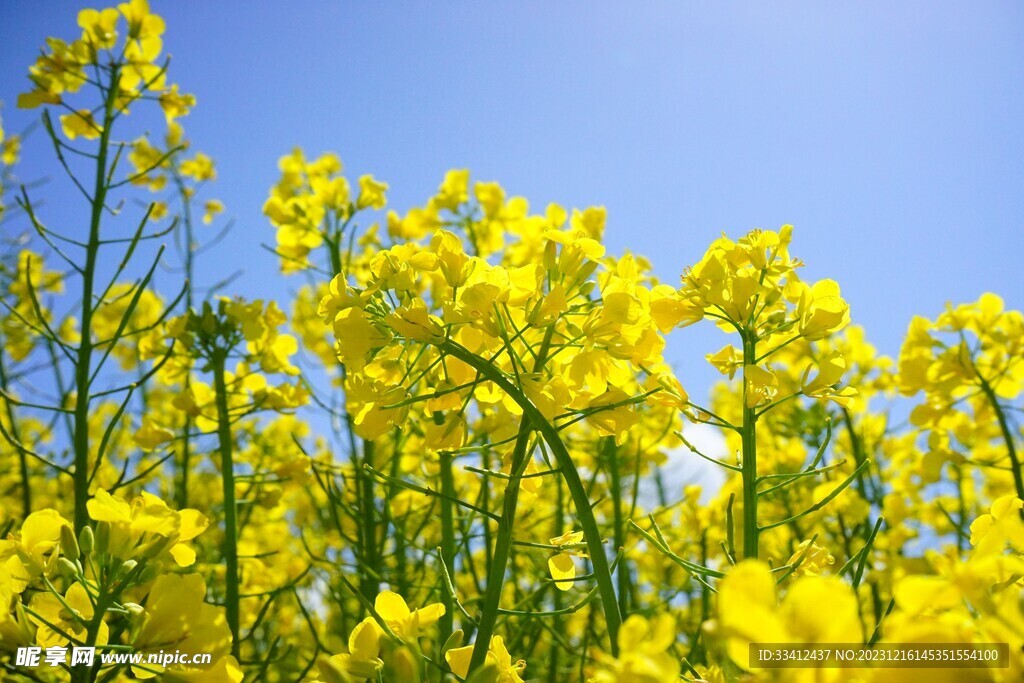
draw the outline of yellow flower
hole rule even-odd
[[[60,539],[62,527],[72,527],[55,509],[45,509],[31,513],[22,524],[20,534],[0,541],[0,566],[8,571],[15,594],[25,590],[31,580],[52,565],[60,555]]]
[[[978,555],[1001,553],[1009,546],[1019,553],[1024,551],[1024,522],[1021,518],[1020,511],[1024,505],[1023,501],[1011,494],[997,499],[992,503],[989,512],[978,517],[970,526],[970,541]]]
[[[147,0],[130,0],[131,2],[119,4],[118,8],[127,21],[130,39],[150,44],[150,49],[146,52],[152,52],[153,41],[157,41],[155,45],[157,54],[159,50],[159,40],[165,29],[163,18],[150,13]]]
[[[424,430],[424,445],[428,448],[434,450],[454,450],[462,447],[466,437],[466,423],[464,417],[457,412],[452,412],[447,415],[435,413],[432,420],[427,421]]]
[[[804,284],[798,305],[797,314],[800,320],[799,331],[807,340],[817,340],[839,331],[849,323],[849,305],[841,298],[839,285],[833,280],[826,279],[816,282],[812,287]]]
[[[848,406],[850,402],[857,394],[856,390],[850,386],[839,389],[838,385],[847,368],[846,360],[840,351],[831,351],[818,362],[819,372],[813,381],[808,381],[812,366],[808,366],[803,377],[801,391],[807,396],[828,399],[842,406]]]
[[[816,576],[821,574],[824,569],[835,563],[835,558],[823,547],[813,543],[809,540],[804,540],[799,545],[786,564],[795,564],[798,560],[801,565],[792,573],[796,576]]]
[[[497,678],[495,683],[524,683],[520,674],[526,669],[526,663],[523,659],[513,663],[501,636],[492,636],[484,664],[493,666],[497,671]],[[473,645],[450,649],[445,654],[445,658],[452,672],[461,678],[466,678],[469,672],[469,667],[472,657]]]
[[[550,574],[555,581],[555,585],[559,590],[566,591],[573,587],[576,574],[576,568],[570,551],[563,551],[549,558],[548,565]],[[558,537],[552,538],[548,541],[552,545],[560,547],[578,544],[583,541],[584,536],[583,532],[568,532]]]
[[[227,655],[215,661],[209,668],[188,671],[182,670],[168,671],[161,680],[167,683],[241,683],[244,678],[244,672],[237,661],[233,656]]]
[[[36,594],[30,602],[30,618],[38,627],[36,643],[43,648],[67,646],[71,642],[78,644],[85,642],[94,613],[93,603],[85,587],[80,583],[76,582],[69,587],[62,600],[52,593],[47,592]],[[95,637],[95,644],[100,645],[107,644],[109,636],[109,629],[106,623],[101,621]],[[71,637],[72,641],[59,631]]]
[[[860,642],[862,636],[856,596],[848,585],[834,577],[811,576],[800,578],[790,588],[781,605],[777,601],[775,577],[767,563],[745,559],[733,567],[719,585],[717,625],[726,641],[729,655],[740,667],[749,668],[748,647],[751,642],[789,643]],[[826,679],[840,681],[840,670],[837,675]],[[820,609],[822,605],[829,605],[827,610]]]
[[[399,308],[386,317],[386,324],[397,333],[409,339],[429,343],[439,343],[445,340],[445,329],[441,320],[427,311],[425,302],[421,298],[417,298],[407,305]]]
[[[145,618],[131,645],[137,652],[154,652],[179,650],[184,653],[210,653],[215,660],[227,654],[231,646],[231,634],[223,609],[205,602],[206,586],[200,574],[164,574],[155,579],[145,602]],[[223,670],[229,672],[238,669],[237,662],[231,660],[226,662],[218,661],[206,671],[208,678],[180,678],[178,680],[227,681],[231,678],[214,679],[211,672]],[[160,668],[148,665],[134,667],[135,676],[148,678],[161,672]]]
[[[607,209],[603,206],[593,206],[581,211],[577,209],[573,209],[570,221],[570,227],[572,231],[584,233],[587,237],[597,240],[602,240],[607,218]]]
[[[108,49],[113,47],[117,38],[116,25],[119,18],[118,12],[112,8],[108,8],[101,11],[89,8],[80,10],[77,18],[79,27],[83,29],[83,40],[96,48]]]
[[[468,201],[468,194],[469,170],[465,169],[454,169],[447,172],[435,198],[434,203],[438,209],[446,209],[453,212],[462,204]]]
[[[707,355],[705,359],[721,373],[732,379],[739,368],[743,367],[743,355],[737,348],[732,345],[727,345],[716,353]]]
[[[635,614],[627,618],[619,631],[618,640],[620,654],[617,659],[603,655],[598,659],[601,669],[593,679],[594,683],[617,683],[627,681],[634,683],[660,683],[678,680],[681,670],[680,660],[669,652],[675,641],[675,618],[668,614],[662,614],[650,620]]]
[[[162,201],[153,201],[149,216],[149,219],[154,222],[159,221],[166,217],[169,211],[168,205]]]
[[[202,222],[207,225],[211,224],[217,214],[224,212],[224,206],[221,201],[213,199],[205,202],[204,207],[204,214],[202,218]]]
[[[379,593],[375,601],[375,610],[388,626],[399,638],[413,640],[419,637],[421,629],[434,625],[445,612],[445,607],[440,603],[434,603],[413,611],[409,608],[403,597],[391,591],[384,591]]]
[[[213,160],[208,156],[202,153],[197,153],[194,158],[183,161],[180,167],[180,172],[184,175],[198,181],[212,180],[216,178],[216,172],[214,168]]]
[[[79,110],[72,114],[61,115],[60,120],[63,132],[69,139],[73,140],[78,137],[82,137],[86,139],[96,139],[101,135],[102,129],[94,120],[92,114],[89,110]]]
[[[122,559],[127,559],[148,550],[151,544],[139,545],[149,540],[153,546],[170,545],[170,554],[179,566],[185,567],[195,563],[196,553],[187,543],[203,532],[210,523],[206,517],[194,509],[175,511],[168,507],[164,501],[154,495],[144,492],[129,503],[100,489],[96,493],[95,497],[87,502],[87,509],[93,521],[110,523],[109,552]],[[169,540],[168,544],[161,543],[152,536],[158,536]]]
[[[13,135],[3,140],[2,130],[0,130],[0,163],[7,166],[11,166],[17,163],[19,158],[21,147],[21,138],[17,135]]]
[[[383,662],[380,658],[381,640],[385,634],[373,617],[367,617],[352,630],[348,640],[349,652],[335,655],[319,663],[321,671],[329,681],[345,681],[344,675],[353,676],[356,680],[373,679],[383,666]]]
[[[166,443],[174,439],[174,433],[157,425],[151,419],[144,419],[141,428],[135,432],[133,439],[137,445],[145,451],[151,451],[157,448],[162,444]]]
[[[188,114],[190,109],[196,105],[195,95],[179,93],[179,89],[177,84],[173,84],[171,87],[160,94],[158,100],[164,112],[167,123],[170,124],[177,118]]]
[[[409,396],[403,386],[389,386],[383,382],[376,381],[359,374],[350,377],[347,383],[347,400],[349,413],[352,417],[356,433],[363,438],[375,439],[401,423],[408,413],[408,406],[396,406]]]
[[[364,175],[359,178],[360,192],[356,204],[357,209],[371,208],[376,209],[383,209],[386,205],[386,200],[385,193],[389,188],[388,184],[374,179],[372,175]]]
[[[769,402],[774,399],[778,391],[778,380],[775,374],[770,370],[757,365],[745,365],[744,370],[744,378],[746,383],[745,398],[746,407],[752,408],[760,404]]]

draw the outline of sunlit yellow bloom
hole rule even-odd
[[[195,552],[187,543],[203,532],[209,524],[208,519],[196,510],[186,509],[179,512],[171,509],[160,498],[145,492],[129,503],[100,489],[87,504],[89,515],[94,521],[110,523],[110,547],[106,550],[123,559],[127,559],[152,547],[169,547],[170,553],[179,566],[189,566],[195,562]],[[154,536],[168,540],[161,544]]]
[[[436,208],[454,211],[469,198],[468,186],[470,173],[467,169],[454,169],[447,172],[435,198]]]
[[[119,17],[117,10],[110,8],[99,11],[92,9],[83,9],[78,12],[78,24],[83,30],[83,40],[88,41],[94,48],[106,49],[114,47],[117,37],[116,27]]]
[[[745,389],[745,401],[746,407],[751,408],[770,401],[774,399],[778,391],[778,379],[772,370],[756,365],[745,365],[744,369]]]
[[[368,617],[353,628],[348,640],[349,652],[335,655],[326,660],[322,660],[319,665],[322,673],[327,677],[328,681],[344,681],[343,675],[349,675],[359,681],[375,678],[377,673],[383,666],[383,662],[380,658],[381,640],[385,635],[383,631],[372,617]]]
[[[792,565],[800,561],[799,565],[793,572],[794,576],[818,576],[827,568],[832,566],[835,562],[835,558],[823,547],[809,540],[801,542],[786,564]]]
[[[709,354],[705,357],[711,365],[724,375],[728,375],[729,379],[732,379],[739,368],[743,367],[743,355],[737,348],[731,345],[727,345],[714,354]]]
[[[550,575],[555,581],[555,586],[562,591],[570,590],[575,585],[576,569],[571,551],[562,551],[550,557],[548,563]],[[549,539],[549,543],[559,547],[578,544],[582,542],[584,536],[583,532],[567,532],[561,536]]]
[[[718,586],[718,625],[726,640],[730,657],[740,666],[749,668],[748,645],[752,642],[790,643],[861,642],[861,629],[856,597],[851,589],[839,579],[832,577],[809,576],[798,579],[789,589],[781,604],[777,602],[776,580],[768,564],[753,560],[744,560],[732,568]],[[827,680],[842,680],[840,670]],[[827,610],[820,609],[822,605],[829,605]]]
[[[411,610],[401,596],[391,591],[382,591],[377,597],[374,604],[376,611],[388,626],[399,638],[413,640],[421,636],[421,630],[434,625],[445,612],[445,607],[440,603],[434,603],[416,610]]]
[[[244,678],[244,672],[234,657],[227,655],[215,661],[209,668],[190,670],[170,670],[165,673],[161,680],[167,683],[241,683]]]
[[[216,173],[212,159],[208,156],[202,153],[197,153],[194,158],[185,160],[181,163],[180,170],[183,175],[190,177],[197,181],[204,181],[216,179]]]
[[[214,199],[213,200],[209,200],[204,203],[204,213],[202,218],[202,222],[208,225],[212,223],[215,216],[223,212],[225,207],[221,201]]]
[[[493,636],[490,641],[485,663],[494,667],[498,673],[495,683],[524,683],[521,675],[527,666],[524,660],[513,662],[501,636]],[[468,675],[469,667],[472,657],[473,645],[458,648],[454,648],[445,653],[445,658],[452,672],[464,679]]]
[[[210,653],[215,663],[203,673],[195,672],[196,678],[181,677],[184,673],[177,674],[180,680],[190,681],[237,680],[238,663],[233,660],[216,661],[230,651],[231,637],[223,609],[205,602],[206,588],[203,578],[198,574],[164,574],[157,578],[149,591],[145,604],[145,620],[131,643],[137,652],[181,651],[188,653]],[[152,665],[133,667],[136,676],[149,678],[157,673]],[[233,678],[213,679],[213,672],[228,672]],[[180,670],[179,665],[170,670]]]
[[[616,683],[627,681],[634,683],[659,683],[678,680],[681,670],[680,660],[669,651],[675,642],[676,621],[670,614],[661,614],[649,620],[639,615],[631,615],[623,623],[618,637],[619,657],[615,658],[602,654],[598,661],[601,668],[593,679],[594,683]]]
[[[72,526],[54,509],[43,509],[30,514],[21,525],[20,534],[12,536],[5,540],[0,540],[0,565],[7,570],[15,593],[22,593],[33,579],[53,564],[60,553],[61,528]]]
[[[383,209],[386,205],[386,200],[385,193],[388,188],[388,184],[375,179],[370,175],[364,175],[359,178],[360,192],[355,206],[359,209],[371,208],[376,209]]]
[[[170,88],[160,94],[158,100],[167,120],[168,124],[172,123],[176,118],[187,115],[191,108],[195,106],[196,101],[194,95],[179,92],[177,84],[173,84]]]
[[[63,132],[69,139],[73,140],[78,137],[82,137],[86,139],[96,139],[101,135],[102,129],[94,120],[92,114],[89,110],[78,110],[77,113],[61,115],[60,120]]]
[[[73,583],[61,599],[52,593],[46,592],[35,595],[30,602],[30,617],[37,626],[36,643],[43,648],[58,647],[84,643],[95,613],[93,603],[85,587],[80,583]],[[106,623],[101,621],[96,631],[95,641],[97,645],[107,644],[109,637],[109,628]]]
[[[797,311],[800,321],[800,333],[809,340],[816,340],[838,331],[849,323],[849,306],[840,296],[839,286],[834,280],[819,280],[812,287],[804,285]]]
[[[808,379],[813,366],[808,366],[803,378],[801,390],[807,396],[829,399],[842,406],[847,406],[857,392],[853,387],[847,387],[839,388],[839,383],[847,368],[846,360],[840,351],[832,351],[825,357],[819,360],[818,366],[819,370],[817,376],[812,380]]]
[[[978,554],[983,555],[1002,552],[1009,546],[1019,553],[1024,552],[1024,522],[1021,518],[1020,511],[1024,506],[1024,502],[1012,495],[1007,495],[994,500],[989,512],[978,517],[970,526],[970,541]]]
[[[173,432],[157,425],[153,421],[145,418],[141,428],[134,433],[133,440],[144,450],[151,451],[172,440],[175,436]]]

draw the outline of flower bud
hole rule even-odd
[[[91,554],[95,544],[95,538],[93,530],[91,526],[84,526],[79,535],[78,542],[82,553],[86,555]]]
[[[598,267],[598,261],[586,260],[580,267],[575,275],[575,279],[577,282],[586,281],[591,277]]]
[[[548,273],[552,273],[556,271],[558,262],[557,255],[557,243],[552,240],[548,240],[545,246],[544,259],[544,265],[545,269]]]
[[[133,618],[139,618],[144,617],[146,613],[145,608],[137,603],[131,602],[125,602],[122,606],[129,614]]]
[[[60,545],[63,555],[72,562],[78,560],[81,555],[80,548],[72,527],[68,526],[61,526],[59,534],[60,536]]]
[[[75,563],[65,557],[60,557],[57,561],[56,569],[63,576],[69,579],[78,575],[79,570]]]

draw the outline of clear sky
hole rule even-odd
[[[835,278],[852,306],[852,315],[884,352],[895,354],[912,314],[936,315],[947,301],[974,300],[983,290],[997,291],[1014,308],[1024,307],[1024,135],[1024,4],[1013,2],[482,3],[152,2],[168,23],[164,48],[172,55],[171,78],[199,100],[184,125],[195,144],[219,162],[215,192],[239,223],[201,275],[208,283],[244,267],[234,290],[252,297],[280,297],[297,282],[276,277],[276,259],[257,246],[274,238],[260,211],[279,156],[298,144],[312,154],[331,149],[341,155],[351,176],[369,172],[391,183],[390,203],[401,212],[431,195],[448,167],[469,167],[477,179],[500,181],[510,193],[526,196],[538,210],[552,200],[572,207],[603,203],[609,210],[607,241],[612,253],[628,248],[651,258],[660,277],[672,283],[721,230],[735,237],[753,227],[797,226],[792,252],[806,260],[805,279]],[[14,99],[28,84],[24,74],[46,36],[74,37],[77,3],[6,1],[0,6],[0,89],[5,127],[15,133],[37,114],[15,110]],[[687,329],[673,335],[669,357],[697,396],[711,377],[702,357],[727,341],[718,331]],[[56,168],[40,134],[30,141],[21,177],[32,178]]]

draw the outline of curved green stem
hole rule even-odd
[[[1016,494],[1018,498],[1024,499],[1024,477],[1021,470],[1021,463],[1017,454],[1012,432],[1003,410],[999,403],[994,391],[988,381],[979,375],[981,387],[996,415],[1007,449],[1007,454],[1010,459]],[[1024,508],[1019,513],[1024,519]]]
[[[569,453],[556,430],[526,395],[495,366],[452,340],[446,340],[438,344],[440,350],[466,363],[488,379],[492,381],[520,406],[531,427],[540,433],[556,460],[576,509],[577,518],[584,534],[604,612],[613,656],[618,654],[618,633],[621,621],[615,589],[608,560],[603,546],[600,532],[584,485]],[[481,642],[478,635],[477,645]]]

